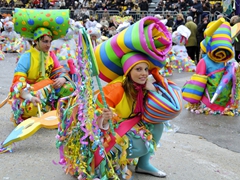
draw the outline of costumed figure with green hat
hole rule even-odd
[[[36,116],[40,108],[43,112],[47,112],[55,108],[59,97],[70,95],[74,90],[74,85],[68,75],[60,64],[54,53],[49,51],[52,40],[64,37],[69,27],[69,11],[67,10],[52,11],[44,10],[20,9],[16,8],[14,14],[14,25],[16,32],[25,38],[29,38],[33,39],[34,45],[20,57],[15,69],[14,76],[9,96],[11,100],[13,113],[13,122],[17,124],[32,116]],[[38,104],[42,107],[37,109]]]
[[[188,103],[186,107],[193,112],[198,114],[202,113],[207,114],[218,114],[225,115],[234,116],[239,114],[238,108],[239,92],[239,73],[236,73],[238,65],[235,61],[231,61],[234,55],[232,44],[233,33],[231,33],[231,28],[228,22],[226,22],[224,18],[221,18],[216,21],[210,23],[204,33],[205,39],[201,43],[201,48],[205,55],[203,57],[199,62],[196,69],[196,74],[193,75],[189,81],[187,81],[182,90],[183,99],[187,101]]]
[[[153,166],[150,161],[151,156],[155,153],[157,145],[163,132],[164,122],[172,119],[180,113],[182,105],[181,89],[172,82],[162,77],[159,73],[159,69],[165,65],[166,55],[171,48],[172,42],[171,36],[167,29],[159,19],[150,16],[142,19],[95,47],[94,52],[99,71],[99,77],[108,83],[100,92],[97,96],[95,107],[95,116],[93,121],[85,121],[85,125],[81,120],[85,117],[89,117],[85,113],[93,112],[93,107],[90,109],[84,109],[85,105],[80,97],[77,110],[75,105],[70,106],[64,110],[64,106],[59,105],[60,111],[60,116],[72,113],[68,118],[62,119],[57,138],[58,140],[57,144],[60,150],[60,164],[64,165],[66,172],[78,177],[79,180],[102,179],[132,179],[131,172],[128,168],[128,164],[132,163],[136,166],[135,173],[142,173],[161,178],[166,177],[166,173]],[[154,80],[149,78],[150,73],[154,76]],[[85,96],[86,92],[78,94]],[[66,98],[64,103],[69,104]],[[76,129],[82,129],[77,132]]]

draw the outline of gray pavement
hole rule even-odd
[[[181,114],[170,123],[178,130],[175,132],[165,132],[161,140],[161,144],[151,162],[160,169],[164,170],[168,174],[165,179],[172,180],[240,180],[240,174],[240,121],[239,117],[211,116],[199,115],[193,114],[183,109]],[[61,166],[57,164],[59,157],[58,151],[55,147],[55,137],[58,130],[41,129],[32,136],[25,140],[15,143],[12,153],[8,153],[0,154],[0,179],[6,180],[70,180],[77,179],[65,174]],[[7,54],[5,60],[0,62],[0,101],[6,97],[12,80],[16,56],[15,54]],[[14,128],[13,124],[9,121],[11,109],[9,105],[5,105],[0,111],[0,142],[4,140]],[[180,86],[191,76],[191,73],[176,73],[170,78]],[[159,179],[147,175],[135,174],[133,180],[152,180]]]

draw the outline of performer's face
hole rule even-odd
[[[43,36],[45,37],[38,39],[40,40],[36,42],[37,44],[36,48],[41,51],[46,52],[48,52],[50,48],[52,40],[52,37],[50,36]]]
[[[143,62],[142,63],[136,64],[132,69],[130,72],[131,79],[135,82],[139,84],[145,84],[147,80],[149,73],[149,68],[147,63]]]

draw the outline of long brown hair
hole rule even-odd
[[[125,93],[128,99],[131,100],[136,100],[137,93],[135,89],[134,90],[133,82],[129,74],[128,74],[124,80],[123,82],[123,86],[122,84]]]

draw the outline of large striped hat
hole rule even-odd
[[[146,58],[150,62],[155,66],[159,67],[163,67],[165,64],[167,52],[171,49],[172,42],[172,38],[165,25],[158,19],[154,17],[149,16],[144,18],[143,18],[137,22],[122,31],[111,38],[105,41],[96,47],[94,52],[96,57],[97,62],[100,72],[99,77],[106,82],[110,82],[120,76],[124,75],[123,66],[122,61],[123,63],[122,57],[127,54],[133,52],[142,53]]]
[[[139,63],[143,62],[147,63],[150,68],[150,63],[146,55],[145,55],[141,53],[133,52],[131,52],[126,54],[122,57],[121,62],[123,69],[124,75],[126,76],[132,68],[134,66]]]
[[[234,57],[233,46],[232,48],[231,29],[230,25],[228,22],[224,22],[213,32],[214,33],[210,36],[207,35],[203,41],[201,43],[201,48],[205,54],[206,52],[210,59],[216,62],[225,62],[233,58]],[[211,28],[214,27],[215,23],[216,22],[212,22],[211,24],[210,22],[207,29],[211,27]]]
[[[165,79],[165,87],[167,84],[167,90],[160,84],[162,83],[154,83],[154,85],[158,91],[158,92],[149,91],[146,98],[146,102],[144,106],[144,112],[142,116],[142,119],[147,122],[155,124],[170,120],[176,117],[181,112],[182,106],[182,100],[181,89],[178,87],[171,81]]]

